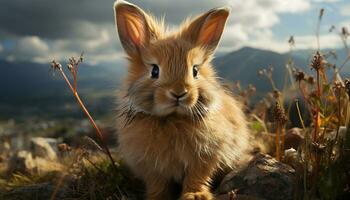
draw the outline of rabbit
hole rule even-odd
[[[239,102],[221,84],[211,63],[229,15],[229,8],[216,8],[183,23],[177,32],[168,31],[164,24],[164,20],[158,20],[135,5],[124,1],[117,1],[114,5],[116,28],[123,48],[126,53],[129,63],[127,75],[118,94],[117,121],[118,149],[124,161],[136,176],[140,177],[146,184],[146,200],[163,200],[172,199],[170,186],[173,181],[183,186],[179,195],[181,200],[211,200],[215,196],[211,193],[210,184],[214,175],[219,171],[226,168],[237,169],[248,161],[250,157],[250,138],[246,118]]]

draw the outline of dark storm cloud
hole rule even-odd
[[[25,36],[36,35],[42,38],[52,39],[67,38],[88,38],[95,37],[98,33],[98,26],[112,25],[114,21],[112,6],[115,0],[9,0],[1,2],[0,11],[0,32],[6,33],[9,36]],[[157,16],[161,16],[167,13],[166,20],[171,23],[175,24],[180,22],[189,14],[207,10],[213,7],[224,5],[223,1],[203,0],[202,1],[172,0],[154,0],[150,1],[134,0],[129,1],[134,3],[147,10],[149,10]]]
[[[111,8],[113,4],[114,0],[30,0],[10,0],[8,1],[2,1],[0,8],[0,29],[10,35],[16,35],[20,36],[31,35],[36,35],[44,38],[57,39],[55,38],[75,37],[79,36],[84,37],[88,37],[95,32],[89,27],[87,22],[94,24],[98,24],[113,23],[113,13]]]
[[[63,59],[83,50],[90,59],[97,62],[119,58],[122,51],[115,29],[113,8],[114,0],[0,0],[0,45],[3,49],[0,53],[0,59],[26,59],[30,60],[31,56],[38,61],[53,57],[59,59]],[[152,13],[158,18],[164,16],[166,23],[172,28],[189,16],[195,16],[216,7],[231,6],[231,15],[225,30],[219,50],[230,51],[246,45],[271,49],[281,49],[281,40],[275,40],[272,28],[281,22],[280,15],[285,14],[301,13],[309,10],[311,5],[309,0],[193,0],[127,0]],[[34,50],[41,54],[32,55]],[[288,45],[283,47],[288,50]]]
[[[194,15],[200,13],[205,12],[215,7],[227,6],[227,0],[197,0],[193,1],[187,0],[154,0],[150,1],[140,0],[131,0],[129,1],[137,5],[138,5],[145,10],[155,14],[157,16],[161,16],[165,15],[166,21],[171,23],[176,24],[180,23],[190,15]]]

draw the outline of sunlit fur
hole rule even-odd
[[[127,76],[119,94],[117,126],[118,132],[119,150],[125,161],[137,176],[141,177],[145,181],[147,189],[147,199],[171,199],[168,189],[170,181],[175,181],[183,185],[181,199],[193,199],[205,200],[212,199],[208,184],[216,171],[223,168],[238,168],[248,160],[250,147],[246,120],[239,103],[221,85],[218,81],[216,73],[211,64],[213,51],[202,47],[198,47],[185,36],[196,30],[190,30],[190,20],[183,24],[178,32],[167,32],[148,15],[147,19],[152,26],[152,30],[155,34],[149,45],[141,47],[138,53],[128,54],[129,66]],[[180,92],[185,89],[189,92],[177,106],[169,91]],[[152,66],[149,64],[159,64],[160,74],[158,79],[151,79]],[[198,65],[199,71],[198,77],[194,78],[192,73],[193,65]]]

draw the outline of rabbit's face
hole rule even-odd
[[[172,114],[187,115],[202,115],[214,106],[218,97],[215,79],[215,73],[210,64],[213,53],[219,41],[228,13],[227,9],[215,9],[198,17],[190,23],[185,24],[178,33],[167,35],[153,19],[139,8],[134,5],[123,2],[116,4],[115,8],[116,12],[116,20],[119,35],[124,48],[129,57],[130,63],[126,85],[127,85],[127,91],[128,103],[134,110],[158,116],[164,116]]]
[[[129,91],[132,91],[130,98],[135,106],[143,111],[156,115],[161,116],[167,115],[173,113],[191,115],[200,111],[204,112],[214,101],[215,97],[210,90],[211,89],[210,82],[214,75],[213,71],[205,58],[205,53],[202,49],[194,47],[189,43],[180,38],[170,40],[166,39],[157,41],[141,51],[141,63],[134,63],[132,67],[135,70],[128,74],[134,83],[130,85]]]

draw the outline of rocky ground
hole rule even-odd
[[[1,199],[50,199],[54,193],[55,199],[66,199],[75,196],[79,196],[75,190],[79,183],[83,188],[87,186],[81,182],[88,176],[104,176],[104,170],[112,170],[110,169],[101,169],[107,167],[100,163],[102,155],[88,149],[72,150],[68,145],[62,144],[57,140],[52,138],[34,137],[30,139],[30,148],[27,150],[21,150],[17,152],[1,162],[5,167],[3,173],[8,175],[4,179],[11,180],[9,184],[2,184],[4,187]],[[218,199],[286,199],[284,200],[292,199],[296,189],[295,184],[296,177],[296,172],[293,167],[278,161],[274,158],[266,154],[258,153],[252,160],[247,167],[239,171],[233,171],[226,175],[219,186],[215,191]],[[115,191],[107,191],[109,199],[119,199],[123,198],[132,199],[141,199],[143,188],[141,181],[127,176],[133,176],[129,172],[124,170],[124,166],[118,162],[118,173],[125,173],[122,175],[110,174],[116,178],[115,186],[120,185],[121,194],[114,195]],[[99,189],[88,188],[94,191],[90,196],[95,196],[93,199],[103,199],[95,195]],[[290,157],[297,152],[292,150]],[[89,172],[94,167],[95,172]],[[105,187],[102,185],[93,187]],[[130,187],[136,187],[133,189],[127,189]],[[60,181],[60,176],[64,177]]]
[[[295,184],[296,174],[294,169],[290,166],[277,161],[277,160],[268,155],[262,154],[257,154],[247,167],[240,171],[236,172],[232,172],[225,176],[218,188],[216,190],[217,199],[225,200],[240,199],[277,199],[286,200],[293,199],[296,188]],[[65,184],[62,184],[58,189],[56,184],[52,182],[45,182],[25,185],[20,187],[15,187],[7,191],[1,198],[12,200],[16,199],[31,199],[35,196],[35,199],[49,199],[52,194],[56,194],[54,199],[65,199],[71,197],[72,193],[72,184],[77,184],[71,180],[65,180]],[[34,169],[43,173],[43,170],[52,171],[61,171],[64,167],[60,164],[55,163],[38,155],[33,159],[31,152],[22,151],[11,161],[10,168],[12,168],[15,161],[17,167],[16,170],[34,171]],[[48,158],[48,154],[41,154],[50,152],[49,148],[40,149],[40,154]],[[139,199],[131,194],[125,194],[125,198],[130,195],[130,199]],[[41,159],[45,159],[45,165],[41,164],[43,163]],[[121,197],[109,197],[112,199],[117,199]],[[46,167],[50,165],[50,169]]]
[[[91,129],[87,127],[77,139],[65,136],[57,138],[31,136],[23,140],[22,148],[12,147],[13,141],[7,137],[2,137],[0,148],[0,199],[10,200],[47,199],[121,199],[125,200],[142,199],[144,188],[143,182],[134,177],[118,158],[113,147],[111,148],[116,164],[115,170],[105,155],[99,150],[100,148],[93,138],[81,135],[90,135]],[[227,173],[214,190],[217,200],[283,200],[301,199],[303,192],[303,178],[301,156],[299,149],[304,140],[303,131],[297,128],[287,130],[285,137],[284,158],[280,161],[267,154],[257,153],[245,168]],[[267,141],[273,141],[273,134],[264,134]],[[48,130],[54,124],[40,127]],[[74,123],[82,129],[84,122],[80,123]],[[75,145],[67,145],[66,140]],[[338,134],[345,134],[345,129]],[[273,142],[271,142],[271,149],[274,149]],[[102,126],[106,131],[108,127]]]

